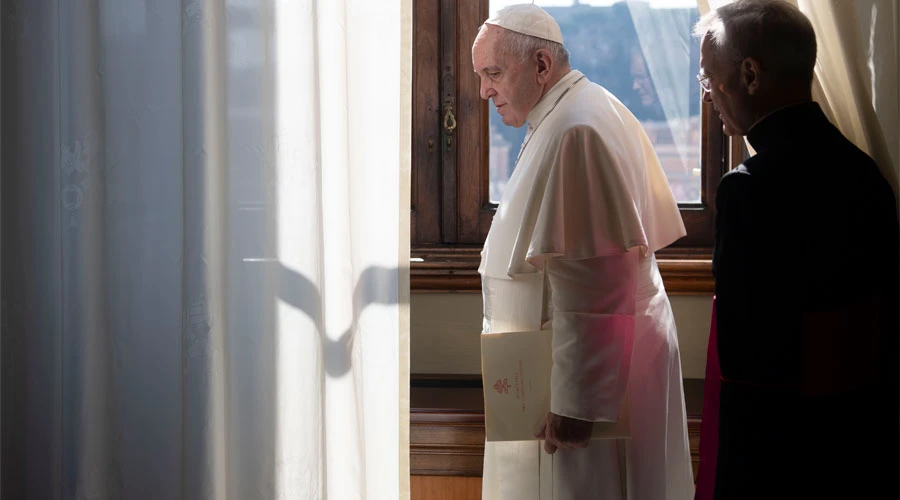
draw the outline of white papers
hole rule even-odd
[[[538,454],[539,458],[539,499],[543,500],[545,499],[552,500],[554,495],[553,480],[553,455],[545,452],[542,443],[537,443],[540,449]]]
[[[486,441],[515,441],[536,440],[535,436],[550,409],[550,377],[552,366],[552,332],[548,330],[527,332],[491,333],[481,335],[482,372],[484,392]],[[594,424],[593,439],[616,439],[629,437],[627,405],[617,422],[598,422]]]

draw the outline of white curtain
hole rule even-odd
[[[819,51],[816,72],[815,100],[823,104],[823,108],[835,125],[859,147],[873,157],[897,195],[900,172],[900,81],[897,68],[900,63],[900,8],[896,0],[859,0],[851,2],[844,0],[792,0],[810,19],[816,31]]]
[[[813,87],[813,96],[840,131],[875,160],[897,195],[900,178],[900,79],[897,74],[900,63],[900,6],[896,0],[786,0],[799,7],[810,20],[817,34],[818,56]],[[702,15],[732,0],[697,0]]]
[[[408,496],[406,411],[408,406],[408,180],[410,0],[5,0],[2,4],[2,158],[0,162],[2,269],[2,499],[393,499]]]
[[[693,64],[691,53],[693,23],[696,22],[696,11],[682,8],[664,8],[677,5],[673,3],[653,7],[644,0],[627,0],[626,4],[634,24],[642,54],[655,87],[676,152],[684,171],[691,172],[699,163],[698,158],[690,153],[699,149],[699,143],[693,135],[699,136],[700,126],[699,108],[691,113],[691,102],[696,98],[699,87],[694,76],[697,71]],[[675,197],[680,201],[684,200],[678,193]],[[658,152],[661,146],[657,144]]]

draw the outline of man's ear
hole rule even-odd
[[[750,95],[754,95],[759,92],[761,83],[760,79],[761,75],[760,67],[758,62],[756,59],[748,57],[741,62],[741,79],[747,90]]]
[[[548,50],[545,49],[541,49],[535,52],[535,55],[537,67],[537,80],[539,84],[543,84],[549,81],[551,73],[552,74],[554,62],[552,56]]]

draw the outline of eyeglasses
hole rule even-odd
[[[701,73],[697,73],[696,77],[700,85],[704,92],[709,93],[711,88],[709,84],[709,76]]]

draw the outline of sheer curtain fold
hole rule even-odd
[[[180,499],[375,499],[408,497],[408,439],[401,412],[408,407],[408,271],[408,219],[399,200],[408,200],[408,116],[410,1],[316,0],[47,1],[9,0],[0,7],[2,72],[0,186],[2,303],[0,439],[0,492],[3,498]]]
[[[792,0],[810,19],[817,33],[819,55],[816,68],[815,99],[820,102],[832,122],[861,149],[873,157],[897,194],[900,171],[900,131],[898,124],[900,117],[900,83],[897,64],[900,51],[900,31],[897,24],[900,7],[895,0],[865,0],[854,2],[831,0],[826,1]]]
[[[699,109],[692,109],[692,101],[696,95],[697,85],[693,76],[696,72],[693,63],[696,58],[691,49],[692,26],[696,19],[696,11],[659,8],[651,8],[650,4],[639,0],[627,0],[626,4],[630,12],[646,67],[654,84],[658,98],[671,139],[684,170],[689,171],[695,168],[696,158],[689,153],[697,147],[691,129],[699,129]]]

